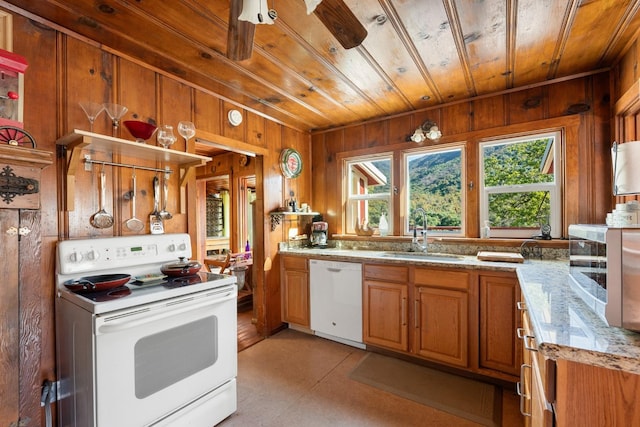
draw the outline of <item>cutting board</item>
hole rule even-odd
[[[477,255],[477,259],[484,261],[498,261],[502,262],[523,263],[524,259],[522,255],[518,253],[506,252],[500,252],[480,251]]]

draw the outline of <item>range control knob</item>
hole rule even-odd
[[[182,251],[186,250],[186,245],[184,242],[179,245],[179,250]]]
[[[68,258],[71,263],[77,263],[82,261],[83,257],[81,253],[77,252],[73,251],[75,252],[70,253]]]
[[[86,254],[86,258],[93,261],[98,259],[99,257],[99,252],[98,252],[94,249],[92,249]]]
[[[176,248],[175,244],[171,243],[173,244],[170,244],[168,248],[169,252],[175,252]]]

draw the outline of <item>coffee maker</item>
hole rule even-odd
[[[311,247],[326,248],[327,246],[327,238],[328,226],[327,222],[323,222],[319,221],[320,222],[313,222],[311,228]]]

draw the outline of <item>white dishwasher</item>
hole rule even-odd
[[[362,267],[360,263],[315,260],[311,258],[310,262],[310,328],[319,336],[360,348],[365,348],[362,338]]]

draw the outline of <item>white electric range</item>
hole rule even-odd
[[[202,272],[185,277],[162,278],[161,265],[191,257],[191,242],[188,234],[163,234],[60,241],[58,245],[57,268],[56,328],[59,378],[60,382],[58,411],[60,426],[124,427],[184,425],[210,427],[236,411],[237,341],[237,294],[236,277]],[[117,274],[131,275],[131,280],[121,286],[98,292],[75,292],[66,287],[84,279]]]

